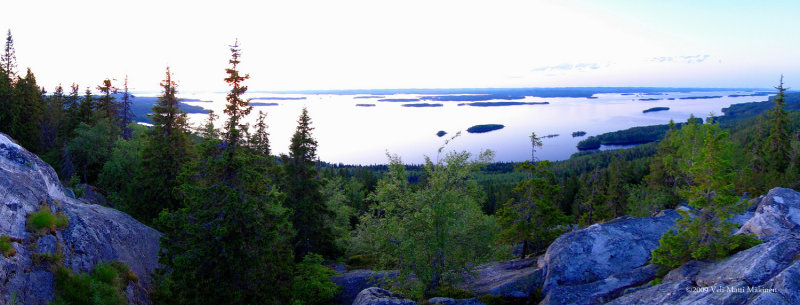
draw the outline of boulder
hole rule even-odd
[[[690,262],[679,268],[672,271],[665,277],[662,284],[621,296],[608,304],[730,304],[800,304],[800,234],[783,234],[770,241],[740,252],[718,262]]]
[[[673,227],[680,214],[673,210],[664,210],[656,216],[642,218],[622,217],[606,223],[598,224],[562,235],[551,244],[544,257],[545,276],[542,291],[545,298],[541,304],[559,304],[563,299],[576,303],[590,303],[594,300],[606,300],[622,293],[624,289],[640,285],[655,277],[655,268],[647,265],[652,251],[658,247],[662,234]]]
[[[774,188],[767,193],[761,200],[757,207],[753,216],[742,225],[737,234],[754,234],[763,240],[769,240],[779,235],[792,232],[800,232],[800,193],[790,189],[782,188]]]
[[[334,299],[339,303],[345,305],[351,305],[360,292],[365,289],[370,287],[389,288],[391,281],[397,278],[400,272],[396,271],[382,271],[360,270],[354,270],[335,276],[331,277],[331,281],[343,288],[341,293]]]
[[[90,185],[86,184],[80,184],[76,186],[80,191],[81,195],[79,199],[87,203],[114,207],[105,199],[108,195],[106,191],[95,186]],[[74,193],[73,195],[70,197],[74,197]]]
[[[481,302],[476,298],[462,299],[455,299],[449,298],[437,297],[428,299],[428,303],[432,305],[437,305],[435,304],[444,305],[486,305],[485,303]]]
[[[376,287],[371,287],[361,291],[351,305],[416,305],[417,303],[411,300],[405,298],[399,294],[395,294],[383,289]]]
[[[467,277],[465,281],[459,284],[460,288],[468,290],[478,295],[492,294],[491,295],[521,298],[530,296],[533,292],[541,287],[544,279],[544,269],[538,267],[537,258],[529,258],[525,259],[518,259],[507,261],[493,262],[476,267],[473,274]]]
[[[126,290],[129,301],[136,304],[149,304],[146,292],[151,286],[150,273],[159,266],[157,260],[160,233],[138,222],[128,215],[110,208],[86,203],[72,198],[61,184],[54,170],[35,155],[16,144],[7,136],[0,133],[0,200],[0,235],[8,235],[14,239],[13,246],[17,253],[11,257],[0,256],[0,304],[8,303],[14,294],[20,304],[45,304],[54,300],[53,275],[46,266],[34,263],[34,254],[52,254],[60,250],[62,254],[62,264],[76,272],[89,272],[97,263],[117,261],[124,262],[139,279],[138,283],[130,282]],[[53,233],[40,236],[26,230],[26,220],[29,213],[37,212],[41,209],[48,209],[53,213],[64,213],[70,225]]]

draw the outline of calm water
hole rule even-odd
[[[315,129],[313,134],[318,141],[318,155],[322,161],[350,164],[382,164],[387,162],[386,153],[399,154],[405,163],[422,163],[426,154],[436,160],[437,150],[450,137],[460,131],[461,135],[447,145],[445,151],[464,150],[477,153],[483,149],[490,149],[496,152],[495,161],[522,161],[530,158],[530,144],[528,136],[534,131],[539,137],[556,133],[560,136],[543,139],[544,146],[537,151],[537,159],[562,160],[577,152],[576,143],[589,136],[639,126],[667,123],[671,119],[684,122],[691,114],[704,117],[711,113],[722,115],[721,109],[731,104],[767,100],[766,96],[727,97],[732,94],[749,94],[749,91],[695,92],[667,93],[660,95],[596,94],[593,99],[579,98],[549,98],[527,97],[524,102],[549,102],[549,105],[533,105],[489,107],[458,106],[459,102],[440,102],[422,101],[429,103],[442,103],[443,107],[403,107],[401,102],[378,102],[378,98],[354,99],[355,95],[254,94],[249,97],[306,97],[306,100],[252,100],[256,102],[278,103],[278,106],[256,106],[248,121],[254,121],[259,110],[268,113],[267,119],[273,152],[285,153],[302,107],[307,107]],[[188,102],[214,111],[222,116],[225,94],[183,94],[183,98],[201,99],[214,102]],[[504,129],[481,134],[468,134],[465,129],[478,124],[504,124]],[[190,120],[196,127],[207,118],[201,114],[190,114]],[[641,113],[646,109],[659,106],[670,107],[668,111]],[[417,98],[417,95],[397,94],[385,98]],[[679,99],[679,97],[724,96],[710,99]],[[575,131],[587,131],[587,136],[574,138],[570,135]],[[436,136],[438,130],[447,131],[447,135],[441,138]],[[364,103],[377,105],[373,107],[356,107]],[[647,98],[661,98],[655,101],[640,101]],[[225,118],[221,117],[218,123],[220,127]]]

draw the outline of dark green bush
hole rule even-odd
[[[314,305],[333,304],[332,298],[342,289],[329,279],[337,273],[327,267],[322,265],[323,259],[319,254],[310,253],[304,257],[303,261],[296,265],[292,286],[293,297],[292,302],[293,305]]]
[[[67,217],[63,212],[53,215],[48,207],[42,207],[39,211],[29,215],[27,221],[27,226],[29,230],[37,234],[45,234],[53,232],[56,230],[66,228],[69,224]]]
[[[101,263],[95,266],[91,274],[74,274],[69,268],[63,267],[59,267],[56,271],[55,283],[56,285],[56,299],[52,304],[56,305],[77,304],[91,304],[106,305],[127,304],[128,301],[124,294],[124,289],[126,288],[129,281],[137,281],[136,277],[130,271],[125,265],[119,262],[112,263]]]

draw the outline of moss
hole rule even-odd
[[[28,215],[27,222],[27,226],[30,231],[38,235],[41,235],[55,232],[56,230],[60,230],[65,228],[70,224],[67,217],[62,211],[53,216],[48,207],[42,207],[39,211]]]
[[[650,281],[649,284],[652,286],[660,285],[661,284],[663,279],[661,277],[657,277]]]
[[[475,294],[467,290],[462,289],[451,285],[442,286],[437,289],[436,296],[440,297],[444,297],[456,299],[464,299],[471,298],[475,297]]]
[[[10,257],[15,255],[16,254],[16,250],[14,248],[10,237],[6,235],[2,235],[1,237],[0,235],[0,252],[6,257]]]

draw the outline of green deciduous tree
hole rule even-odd
[[[476,160],[470,160],[471,155],[466,152],[448,154],[441,160],[434,163],[426,157],[425,178],[418,187],[412,188],[407,183],[404,169],[399,157],[390,157],[390,172],[379,183],[371,197],[377,204],[374,209],[362,217],[355,244],[356,252],[378,255],[383,265],[401,268],[401,281],[412,294],[430,296],[441,286],[451,284],[459,279],[475,265],[489,258],[493,253],[492,241],[497,231],[495,219],[482,213],[479,201],[482,195],[476,183],[470,179],[470,174],[482,164],[491,160],[492,152],[483,152]],[[417,281],[409,280],[413,274]]]

